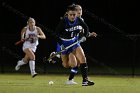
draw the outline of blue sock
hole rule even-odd
[[[69,74],[69,80],[72,80],[74,77],[76,73],[77,75],[78,71],[78,66],[77,66],[73,68],[71,68],[70,76]]]

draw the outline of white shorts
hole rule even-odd
[[[37,46],[36,44],[27,43],[23,43],[23,48],[22,46],[23,51],[27,48],[33,49],[31,50],[34,52],[36,52]]]

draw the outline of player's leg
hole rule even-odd
[[[72,69],[71,70],[70,76],[69,77],[66,83],[67,84],[77,84],[77,82],[75,82],[73,78],[74,78],[74,77],[77,72],[77,68],[78,70],[77,65],[77,61],[75,55],[72,53],[70,53],[69,56],[69,64]],[[74,52],[74,51],[73,50],[73,52]]]
[[[26,43],[24,43],[22,49],[25,54],[24,58],[21,58],[23,59],[18,61],[16,67],[15,65],[15,70],[19,70],[22,65],[27,64],[30,59],[31,58],[27,55],[29,54],[26,54],[26,52],[24,50],[29,47]]]
[[[69,55],[65,54],[62,54],[61,57],[63,67],[68,68],[70,67],[68,61],[69,63],[69,57],[68,59]]]
[[[15,65],[15,69],[16,71],[20,69],[21,66],[28,63],[29,58],[27,54],[26,53],[24,58],[21,58],[23,59],[18,61],[16,67]]]
[[[69,54],[69,66],[72,68],[77,66],[77,60],[74,54],[74,50],[73,52]]]
[[[29,61],[29,65],[32,77],[34,77],[38,74],[35,72],[35,55],[32,49],[30,48],[26,48],[24,51],[28,56],[30,60]]]
[[[75,75],[78,73],[79,63],[78,58],[77,61],[77,66],[71,68],[70,70],[70,74],[68,80],[74,80]]]
[[[86,62],[86,58],[83,50],[81,46],[80,45],[77,49],[76,47],[76,56],[77,58],[80,62],[80,68],[83,79],[82,84],[82,86],[87,86],[94,85],[94,82],[88,80],[88,74],[87,76],[88,72],[88,67]]]
[[[30,60],[29,63],[29,65],[32,77],[34,78],[37,74],[35,70],[35,60]]]
[[[68,79],[66,83],[69,84],[76,84],[78,83],[74,82],[74,79],[73,79],[75,75],[76,74],[78,69],[77,64],[77,60],[75,56],[75,51],[76,53],[75,49],[79,46],[81,45],[78,43],[77,44],[70,48],[66,51],[61,54],[67,53],[68,55],[69,53],[69,58],[68,62],[70,67],[71,67],[71,71]],[[65,44],[67,43],[68,45],[67,46],[72,44],[77,41],[78,38],[73,39],[75,40],[67,41]]]

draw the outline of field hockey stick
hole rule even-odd
[[[81,43],[85,41],[86,41],[86,37],[83,37],[79,39],[79,40],[72,44],[62,49],[61,51],[57,52],[48,58],[47,61],[49,61],[53,58],[59,54],[60,54],[65,51],[77,44],[80,43]]]
[[[17,45],[18,45],[24,42],[26,40],[24,39],[18,41],[14,44]]]
[[[21,40],[20,40],[15,43],[15,45],[18,45],[24,42],[30,38],[26,38]]]

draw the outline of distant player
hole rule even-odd
[[[29,18],[27,22],[27,26],[22,29],[21,34],[21,40],[25,40],[24,44],[23,42],[23,48],[22,46],[23,50],[23,53],[24,51],[25,55],[23,59],[18,61],[16,66],[15,69],[16,71],[20,69],[21,66],[28,63],[29,61],[30,72],[31,70],[31,76],[34,77],[38,74],[36,73],[35,68],[35,54],[37,47],[39,43],[38,41],[39,37],[41,39],[46,39],[46,37],[44,33],[43,32],[40,27],[35,26],[35,20],[33,18]]]

